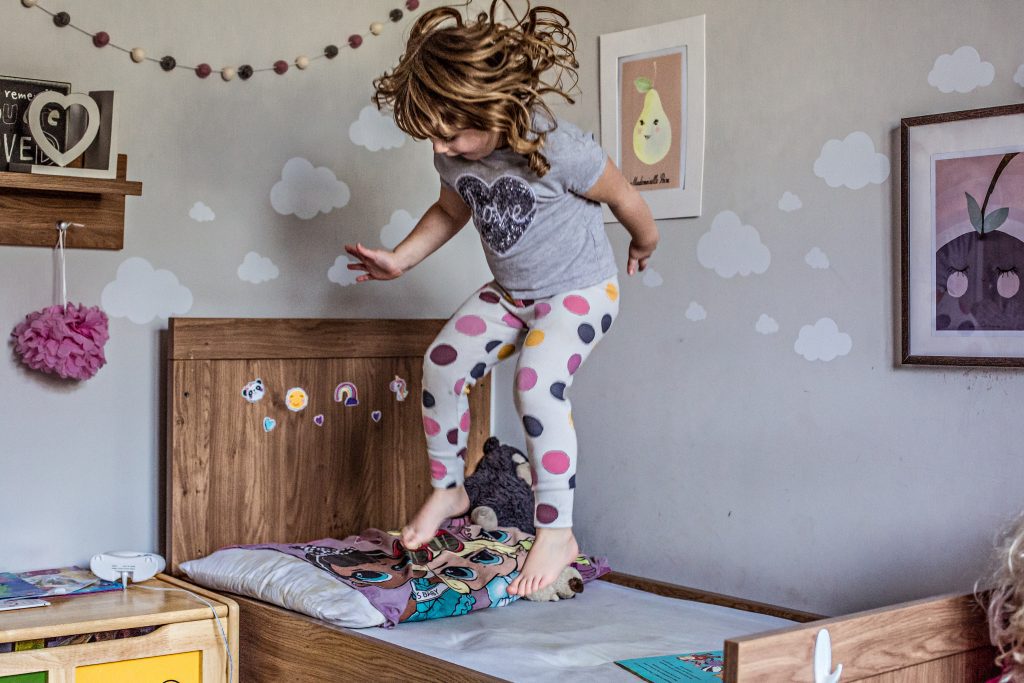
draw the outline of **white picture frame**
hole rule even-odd
[[[602,146],[630,182],[639,189],[656,219],[701,216],[705,128],[705,15],[700,15],[656,25],[601,35],[599,39],[600,59],[600,121]],[[609,209],[604,207],[605,222],[617,221]],[[656,73],[659,61],[663,65],[660,82]],[[665,139],[665,121],[669,121],[669,140]],[[623,131],[627,124],[632,131],[629,140]],[[654,127],[653,120],[659,120],[660,127]],[[648,115],[661,112],[665,117]],[[660,91],[655,97],[648,93]]]

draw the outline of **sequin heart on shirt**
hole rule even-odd
[[[493,251],[502,254],[514,246],[531,224],[536,214],[536,198],[534,192],[526,182],[515,176],[502,176],[489,185],[479,178],[471,175],[462,175],[456,182],[456,188],[460,195],[473,212],[474,219],[483,239]]]

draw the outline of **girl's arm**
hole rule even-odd
[[[345,250],[359,261],[348,265],[348,269],[365,271],[355,280],[359,282],[394,279],[411,269],[457,234],[467,223],[471,215],[471,210],[456,192],[442,185],[440,197],[426,212],[406,238],[392,251],[367,248],[358,243],[354,245],[345,245]]]
[[[628,276],[645,269],[649,258],[656,248],[659,240],[658,229],[648,206],[640,194],[625,178],[609,157],[602,174],[593,187],[583,195],[589,199],[607,204],[614,215],[631,236],[627,266]]]

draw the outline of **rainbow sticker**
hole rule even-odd
[[[347,407],[353,407],[359,405],[357,386],[350,382],[342,382],[335,388],[334,401],[342,403]]]
[[[389,385],[389,390],[395,393],[397,401],[404,401],[408,395],[408,390],[406,381],[401,377],[396,375]]]
[[[285,401],[289,410],[296,412],[303,410],[308,405],[308,395],[303,388],[295,387],[288,390]]]

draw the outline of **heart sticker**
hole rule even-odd
[[[276,420],[269,417],[265,417],[263,421],[263,427],[265,432],[269,432],[273,430],[276,426]]]
[[[325,415],[319,414],[315,416],[314,415],[313,421],[315,425],[319,426],[323,426],[324,422],[324,416]]]
[[[474,223],[478,228],[482,238],[495,253],[503,254],[515,245],[532,222],[536,214],[536,195],[525,181],[515,176],[502,176],[489,185],[478,177],[466,174],[456,180],[456,190],[473,212]]]
[[[377,410],[376,411],[372,411],[371,416],[374,422],[378,422],[382,419],[382,415],[381,411]]]
[[[67,95],[53,91],[45,91],[35,95],[27,113],[31,133],[36,146],[59,166],[64,167],[84,153],[96,138],[100,125],[100,115],[98,106],[95,100],[87,95],[79,93]],[[81,139],[65,152],[61,152],[46,137],[41,125],[43,108],[49,104],[55,104],[67,110],[76,105],[84,108],[88,115],[86,129]]]

